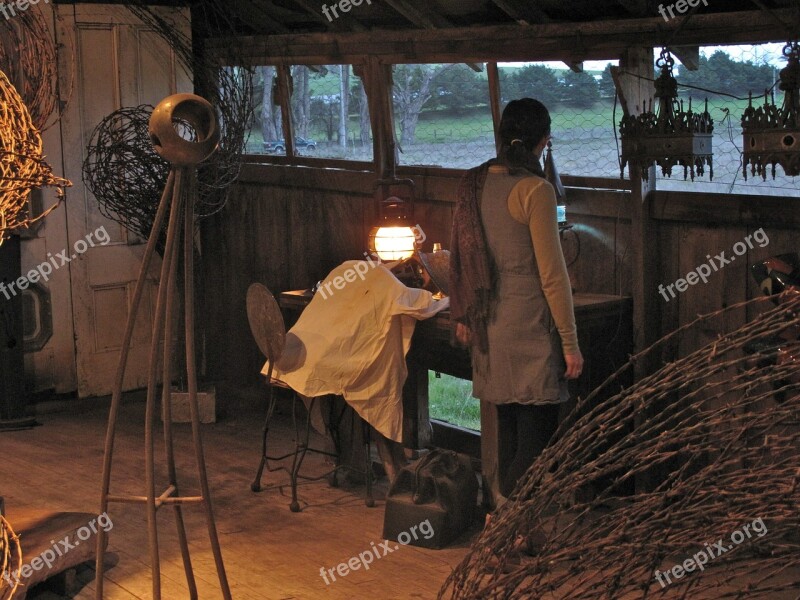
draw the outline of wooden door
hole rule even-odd
[[[120,108],[156,103],[170,94],[192,91],[191,82],[167,44],[126,9],[120,6],[76,4],[58,6],[65,27],[71,29],[75,47],[77,67],[72,101],[61,123],[65,176],[75,184],[69,189],[65,206],[67,218],[67,242],[72,298],[78,394],[82,397],[110,394],[112,387],[128,312],[144,250],[144,241],[100,213],[97,201],[82,182],[82,165],[93,130],[104,117]],[[145,387],[154,300],[160,262],[156,259],[137,322],[124,387],[130,389]],[[188,25],[188,18],[178,20]]]

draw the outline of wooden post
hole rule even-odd
[[[286,64],[280,64],[277,68],[277,90],[278,100],[284,117],[282,120],[282,127],[284,136],[286,156],[295,156],[294,139],[294,131],[292,119],[291,99],[292,87],[292,80],[290,66]]]
[[[368,100],[373,137],[374,153],[378,179],[386,179],[394,173],[397,162],[392,99],[392,66],[381,62],[373,57],[369,57],[364,66],[358,71],[363,73],[364,85]]]
[[[492,114],[496,147],[499,151],[499,128],[501,117],[501,94],[498,68],[496,62],[487,63],[487,70],[489,90],[490,105]]]
[[[658,245],[652,242],[658,238],[650,214],[651,192],[655,191],[655,166],[650,166],[648,180],[644,180],[637,166],[630,165],[630,175],[632,186],[631,243],[631,255],[634,339],[634,348],[636,352],[648,347],[660,337],[660,312],[658,308],[657,277],[657,265]],[[652,47],[635,47],[625,52],[621,58],[620,67],[615,78],[625,114],[638,114],[646,108],[646,104],[654,97],[654,64]],[[653,368],[653,356],[649,360],[636,365],[636,378],[640,379]]]

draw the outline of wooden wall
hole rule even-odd
[[[761,296],[760,291],[750,272],[749,265],[772,255],[800,251],[800,197],[761,197],[740,195],[692,194],[673,192],[657,192],[651,200],[649,211],[659,235],[653,242],[657,247],[659,280],[665,285],[685,276],[700,265],[709,263],[708,256],[714,257],[724,251],[726,259],[735,259],[708,278],[708,284],[698,283],[667,302],[659,295],[662,333],[669,332],[703,314],[711,313],[745,300]],[[753,317],[760,307],[754,305],[747,310],[729,311],[724,317],[692,330],[675,342],[668,344],[662,356],[666,361],[688,353],[714,340],[720,331],[734,329]],[[741,256],[734,255],[733,246],[761,228],[770,242],[762,245],[750,238],[754,247]]]
[[[306,167],[248,165],[225,210],[202,222],[205,317],[207,332],[207,377],[246,385],[255,382],[263,360],[250,334],[245,308],[245,293],[251,282],[262,282],[274,292],[310,287],[344,260],[361,258],[366,250],[366,236],[376,216],[373,198],[374,173]],[[650,215],[656,234],[644,244],[657,266],[656,281],[668,285],[724,250],[730,257],[733,245],[762,226],[771,241],[765,248],[756,247],[710,277],[708,284],[697,284],[667,303],[654,288],[659,317],[656,322],[633,325],[652,329],[657,338],[696,317],[759,294],[746,266],[758,259],[775,254],[797,250],[800,227],[800,199],[658,192],[648,197],[645,213]],[[581,292],[630,295],[632,287],[631,260],[631,195],[630,191],[567,187],[568,220],[575,226],[561,238],[568,263],[577,256],[569,271],[574,290]],[[414,216],[428,237],[422,248],[429,252],[436,241],[447,247],[459,172],[447,170],[401,170],[397,175],[414,177],[419,192]],[[748,317],[741,311],[722,322],[697,331],[664,348],[664,360],[714,339],[721,329],[741,324]],[[576,185],[580,180],[565,177],[568,185]]]

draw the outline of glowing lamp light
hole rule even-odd
[[[370,250],[378,255],[381,260],[387,261],[403,260],[412,257],[416,249],[416,237],[412,227],[404,225],[393,225],[387,226],[374,227],[370,232],[369,243]]]

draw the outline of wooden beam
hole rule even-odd
[[[357,63],[366,55],[376,57],[386,63],[408,64],[429,62],[454,63],[472,62],[550,60],[557,61],[616,60],[630,47],[641,46],[659,47],[667,36],[679,26],[678,19],[665,23],[661,16],[651,18],[581,23],[552,23],[545,25],[511,25],[425,30],[386,30],[351,33],[327,33],[254,36],[241,39],[241,60],[245,63],[283,62],[288,61],[294,64],[329,64],[333,61]],[[784,34],[776,28],[771,16],[760,11],[697,14],[681,26],[680,45],[710,45],[785,42]],[[210,39],[207,47],[221,53],[231,46],[228,39]],[[773,12],[789,21],[793,18],[790,9]],[[576,35],[580,35],[582,50],[575,50]]]
[[[584,73],[584,62],[582,61],[579,62],[573,61],[565,63],[572,72],[579,73]]]
[[[302,8],[309,14],[315,18],[315,20],[323,24],[330,29],[340,31],[358,31],[360,32],[367,31],[367,28],[354,17],[348,15],[347,19],[334,19],[330,20],[322,15],[319,5],[314,3],[309,0],[294,0],[294,2]]]
[[[699,46],[677,46],[669,48],[672,52],[689,71],[696,71],[699,67],[699,59],[700,57]]]
[[[417,26],[429,29],[438,29],[442,24],[443,18],[438,19],[439,23],[434,22],[435,17],[422,9],[416,7],[404,0],[385,0],[387,4],[393,8],[397,12],[411,23]]]
[[[540,9],[532,2],[522,2],[519,0],[492,0],[495,5],[508,15],[522,25],[549,23],[551,20],[545,12]]]
[[[650,216],[657,221],[726,225],[737,227],[773,227],[777,229],[800,229],[800,201],[794,198],[740,194],[723,194],[700,192],[655,191]]]
[[[262,24],[267,31],[282,34],[288,33],[291,31],[277,19],[273,12],[263,5],[259,3],[242,3],[239,7],[239,12],[238,17],[245,23],[257,30],[262,30]]]

